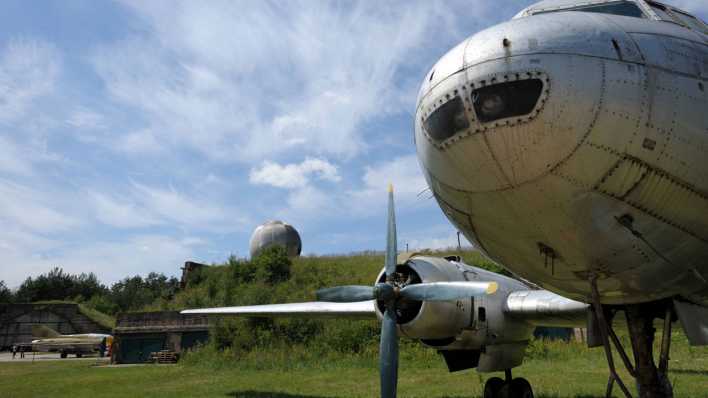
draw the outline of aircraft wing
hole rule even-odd
[[[507,298],[504,308],[505,313],[515,318],[522,319],[534,325],[540,326],[559,327],[587,327],[589,304],[580,302],[566,298],[546,290],[522,290],[511,293]]]
[[[272,304],[248,306],[223,307],[199,309],[192,309],[180,311],[183,314],[200,314],[229,315],[247,317],[294,317],[317,318],[339,318],[372,319],[376,319],[375,308],[375,301],[368,301],[349,303],[319,302],[311,302],[280,304]]]

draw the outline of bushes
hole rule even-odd
[[[315,290],[324,287],[351,284],[371,284],[384,265],[383,253],[371,253],[343,256],[300,257],[293,260],[288,259],[283,249],[275,247],[267,250],[251,261],[232,257],[223,265],[204,267],[199,283],[191,284],[187,290],[178,293],[172,303],[173,309],[313,301]],[[224,318],[213,327],[208,352],[223,351],[233,360],[241,360],[262,351],[272,352],[277,349],[290,353],[305,351],[310,354],[362,355],[375,357],[378,350],[380,326],[378,320],[316,319],[293,318],[289,319],[260,319]],[[467,262],[487,269],[498,270],[496,265],[475,252],[462,252],[462,257]],[[427,253],[436,256],[444,256],[455,252]],[[221,354],[219,361],[227,360]]]
[[[10,290],[6,285],[5,282],[0,280],[0,303],[10,303],[14,301],[14,296]]]

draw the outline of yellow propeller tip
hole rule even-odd
[[[393,192],[393,186],[390,182],[388,186],[388,191],[389,193]]]
[[[490,282],[488,288],[486,289],[486,293],[488,294],[492,294],[496,292],[498,289],[498,283],[496,282]]]

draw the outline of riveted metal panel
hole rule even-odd
[[[705,46],[689,40],[662,35],[645,33],[630,33],[631,37],[635,40],[643,55],[647,65],[656,66],[670,71],[692,75],[708,74],[708,64],[706,60],[706,51]]]

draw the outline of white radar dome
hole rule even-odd
[[[257,227],[253,233],[250,240],[250,252],[251,258],[258,255],[263,249],[277,245],[284,247],[288,257],[296,257],[300,255],[302,247],[301,240],[298,232],[290,225],[278,220],[269,221]]]

